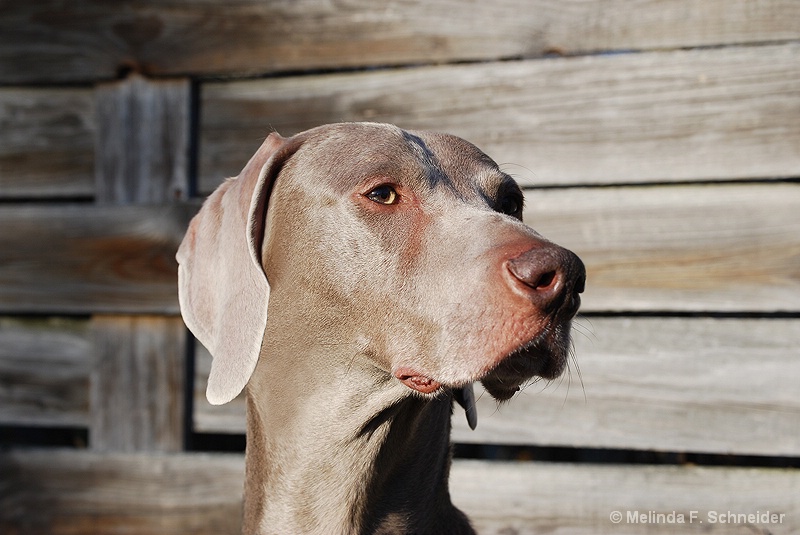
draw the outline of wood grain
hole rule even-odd
[[[665,52],[435,67],[205,84],[202,89],[200,190],[209,192],[227,176],[235,176],[273,128],[285,136],[327,122],[368,120],[394,123],[404,128],[450,132],[475,143],[524,185],[561,185],[753,179],[797,176],[800,163],[800,44]]]
[[[796,386],[800,371],[796,348],[800,347],[800,320],[758,320],[666,318],[617,319],[579,318],[574,336],[575,350],[568,374],[551,384],[540,383],[529,386],[508,403],[499,407],[487,394],[478,391],[479,428],[471,432],[460,413],[454,420],[454,441],[474,443],[561,445],[584,447],[788,456],[800,455],[797,431],[800,427],[800,405]]]
[[[285,134],[322,123],[344,120],[386,120],[410,127],[452,131],[477,143],[523,183],[531,185],[703,180],[795,176],[799,164],[798,104],[797,46],[789,46],[564,59],[424,69],[204,85],[200,187],[207,194],[226,176],[235,176],[273,127]],[[78,88],[28,89],[2,88],[0,100],[0,199],[93,197],[95,106],[92,91]],[[121,152],[131,161],[149,161],[141,151]],[[170,195],[185,188],[165,182],[162,189]],[[115,159],[106,156],[107,165],[113,177]],[[97,98],[101,100],[114,84],[98,91]],[[122,143],[126,138],[119,130],[113,137]],[[177,128],[162,116],[165,128]],[[177,161],[158,163],[180,167]]]
[[[96,90],[97,127],[96,146],[97,162],[95,168],[96,202],[106,204],[152,204],[186,200],[189,195],[190,110],[190,84],[187,79],[165,80],[148,80],[138,75],[132,75],[124,81],[100,85]]]
[[[797,312],[800,308],[800,219],[800,185],[788,183],[771,184],[535,190],[528,193],[527,222],[549,238],[575,251],[587,264],[589,282],[584,297],[584,311],[650,311]],[[143,312],[177,313],[175,252],[196,204],[167,207],[94,207],[78,205],[38,206],[9,206],[0,211],[0,227],[13,230],[0,236],[0,307],[7,312]],[[52,251],[58,251],[56,263]]]
[[[91,373],[90,446],[99,451],[181,451],[184,444],[187,334],[181,318],[157,316],[94,316],[92,323],[96,359]],[[102,205],[148,205],[178,202],[189,197],[189,173],[191,89],[187,79],[153,81],[134,73],[123,81],[99,85],[96,90],[97,128],[96,146],[95,202]]]
[[[199,186],[203,194],[239,171],[271,129],[286,135],[323,123],[347,120],[391,121],[407,128],[451,131],[476,143],[528,188],[525,220],[546,236],[578,252],[590,272],[583,310],[596,313],[577,321],[571,374],[551,384],[534,383],[501,408],[479,390],[479,428],[471,432],[457,411],[453,436],[458,442],[798,457],[800,360],[800,183],[800,162],[800,3],[790,0],[567,0],[560,2],[503,0],[465,5],[454,0],[297,2],[148,0],[120,3],[10,0],[0,9],[0,315],[0,426],[89,427],[90,450],[0,451],[0,534],[219,534],[240,530],[243,456],[181,453],[187,388],[195,388],[194,431],[240,433],[245,429],[242,398],[221,407],[208,406],[203,394],[211,356],[198,347],[195,384],[185,376],[186,333],[178,315],[175,251],[199,203],[188,202],[191,138],[199,138]],[[800,533],[800,472],[795,470],[457,461],[452,465],[452,495],[482,533]],[[626,512],[695,514],[705,522],[680,525],[629,522]],[[710,523],[707,513],[784,513],[782,523]],[[621,525],[609,521],[612,511],[623,512]]]
[[[568,533],[572,534],[665,533],[711,533],[743,535],[755,532],[794,533],[800,530],[800,474],[795,470],[727,468],[547,464],[530,462],[514,463],[467,461],[455,461],[452,468],[450,484],[453,502],[467,513],[480,534],[501,534]],[[239,532],[244,469],[242,456],[193,454],[171,455],[105,455],[74,451],[45,450],[0,453],[0,470],[5,476],[0,482],[0,534],[115,534],[128,533],[164,535],[190,533],[200,535]],[[708,512],[724,514],[728,512],[747,514],[768,511],[784,515],[782,523],[709,523]],[[627,511],[643,513],[684,513],[687,524],[628,523]],[[623,522],[616,524],[609,519],[613,511],[623,512]],[[698,520],[689,524],[688,517],[694,510]]]
[[[0,424],[11,425],[67,427],[88,427],[89,379],[93,351],[86,320],[61,318],[26,319],[3,317],[0,321]]]
[[[800,312],[800,184],[792,183],[744,184],[612,188],[530,191],[526,197],[525,221],[545,236],[577,253],[587,265],[588,276],[587,289],[583,296],[583,311],[653,311]]]
[[[82,88],[63,88],[0,88],[0,199],[89,197],[94,194],[93,174],[94,170],[94,101],[91,90]]]
[[[23,533],[28,535],[63,534],[75,535],[104,534],[206,534],[235,533],[239,531],[244,470],[242,456],[197,454],[185,455],[106,454],[75,451],[42,450],[4,454],[0,456],[0,470],[4,475],[0,483],[0,532],[4,535]]]
[[[234,3],[208,2],[198,3],[149,1],[108,4],[99,2],[63,5],[55,0],[33,2],[13,1],[4,3],[4,15],[0,21],[0,83],[67,82],[114,78],[119,72],[132,69],[148,74],[213,76],[226,75],[251,75],[282,71],[445,62],[539,56],[546,53],[573,54],[603,50],[635,50],[769,42],[797,39],[800,35],[800,7],[792,0],[660,0],[561,1],[500,0],[489,3],[471,3],[467,9],[455,0],[416,0],[395,4],[355,0],[339,5],[309,0],[285,2],[238,1]]]
[[[546,464],[527,462],[507,463],[466,461],[453,463],[451,479],[452,500],[469,515],[478,533],[485,535],[558,533],[563,534],[598,534],[703,533],[747,535],[754,533],[793,533],[800,529],[797,518],[800,513],[800,475],[797,470],[680,467]],[[784,514],[783,523],[743,522],[723,523],[710,521],[709,513],[724,515],[728,512],[746,514],[769,511]],[[629,522],[628,511],[641,514],[684,514],[685,523]],[[610,515],[616,511],[623,515],[620,523],[613,523]],[[696,521],[690,522],[691,512],[696,513]]]
[[[75,204],[40,205],[5,205],[0,212],[0,307],[3,313],[154,313],[177,314],[177,263],[174,256],[190,219],[198,205],[105,207]]]
[[[182,451],[184,440],[184,414],[185,363],[187,334],[181,318],[172,317],[121,316],[95,316],[91,322],[95,355],[91,374],[90,435],[90,447],[100,451],[152,451],[173,452]]]
[[[800,320],[771,320],[655,318],[621,319],[579,318],[574,333],[575,355],[565,376],[551,384],[533,384],[501,407],[478,387],[478,428],[470,431],[461,410],[455,410],[453,440],[461,443],[549,445],[604,448],[797,456],[800,452],[796,429],[800,429],[800,404],[796,396],[800,365],[796,356],[800,341]],[[194,423],[196,431],[242,433],[245,429],[244,395],[225,406],[211,406],[205,399],[205,388],[211,357],[205,350],[197,352]]]

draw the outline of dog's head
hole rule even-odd
[[[574,254],[550,242],[522,223],[523,195],[516,182],[476,147],[452,135],[405,131],[390,125],[354,123],[323,126],[287,139],[272,134],[238,177],[227,181],[211,195],[193,221],[178,253],[180,306],[187,325],[214,356],[207,394],[211,403],[227,403],[245,387],[260,355],[267,316],[284,315],[281,325],[297,321],[297,334],[304,342],[346,346],[354,358],[362,357],[412,390],[427,396],[481,381],[489,393],[501,400],[510,398],[522,383],[535,376],[554,378],[564,370],[570,346],[570,323],[577,311],[585,278],[584,266]]]

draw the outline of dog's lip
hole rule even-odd
[[[442,384],[429,376],[419,373],[413,369],[405,368],[401,368],[394,371],[394,376],[409,388],[423,394],[430,394],[439,390],[442,386]]]
[[[568,346],[558,341],[559,334],[549,329],[536,339],[518,348],[499,361],[497,365],[480,379],[484,387],[490,395],[499,401],[506,401],[515,395],[520,389],[522,384],[536,377],[548,380],[556,379],[563,371],[566,366]]]

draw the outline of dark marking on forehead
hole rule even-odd
[[[510,194],[518,188],[513,178],[501,171],[495,161],[471,143],[458,137],[447,134],[420,132],[416,133],[404,133],[404,138],[411,151],[426,168],[428,174],[435,170],[436,176],[427,179],[431,186],[444,183],[456,196],[465,201],[473,200],[496,209],[499,198],[505,194]]]
[[[443,169],[440,160],[421,138],[407,131],[403,131],[403,137],[415,155],[424,166],[430,187],[435,187],[441,184],[452,185],[450,179]]]

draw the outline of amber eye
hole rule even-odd
[[[394,188],[388,185],[381,185],[369,192],[366,196],[374,202],[385,205],[390,205],[398,203],[398,195]]]

